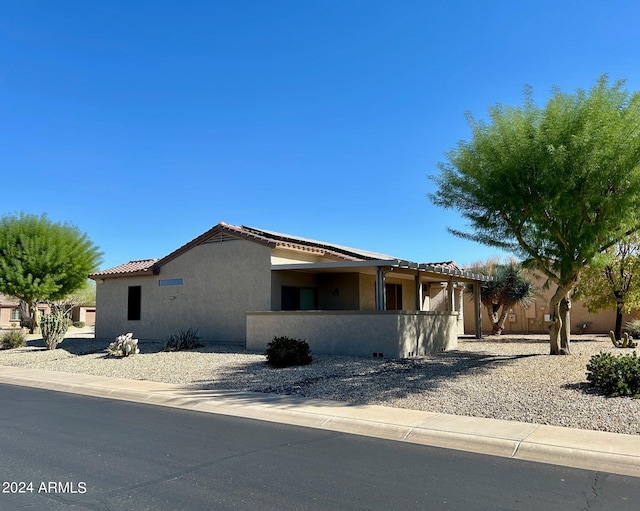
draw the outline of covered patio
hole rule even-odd
[[[396,259],[377,259],[360,261],[289,263],[285,261],[272,263],[272,310],[246,312],[246,349],[262,352],[274,337],[285,336],[307,340],[314,353],[389,358],[420,356],[456,348],[458,335],[463,333],[463,291],[468,283],[473,286],[476,329],[476,338],[481,336],[480,286],[488,279],[484,276],[460,270],[453,262],[422,264]]]

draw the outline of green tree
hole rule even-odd
[[[623,314],[631,312],[631,309],[640,307],[640,235],[634,233],[608,249],[590,265],[583,269],[579,284],[576,289],[575,297],[582,299],[584,304],[590,312],[596,312],[603,309],[614,309],[616,313],[615,325],[613,329],[616,339],[620,339],[622,335],[622,328]]]
[[[101,254],[96,246],[72,224],[51,222],[46,216],[21,213],[17,215],[7,215],[0,218],[0,292],[17,298],[26,303],[31,333],[37,326],[37,303],[42,302],[52,302],[60,300],[84,287],[89,274],[97,270],[101,260]]]
[[[448,162],[439,164],[440,175],[433,177],[439,189],[430,196],[435,204],[460,211],[470,224],[471,232],[449,230],[459,236],[513,252],[541,271],[557,288],[549,303],[553,321],[550,331],[550,354],[569,354],[571,297],[582,270],[595,256],[640,227],[638,208],[640,201],[640,93],[630,94],[623,89],[623,81],[610,86],[606,76],[602,76],[590,91],[579,90],[567,95],[556,88],[543,109],[535,105],[529,88],[525,89],[525,101],[522,107],[495,106],[489,109],[490,122],[478,121],[468,115],[472,136],[471,141],[462,141],[448,153]]]
[[[480,290],[480,301],[485,308],[492,323],[492,335],[501,335],[504,330],[505,322],[510,309],[517,305],[527,306],[533,301],[535,289],[533,285],[522,273],[520,266],[513,261],[506,264],[500,264],[494,260],[474,267],[474,270],[494,278],[482,286]]]

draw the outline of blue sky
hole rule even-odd
[[[533,86],[535,99],[542,105],[554,84],[567,91],[591,87],[602,72],[613,80],[627,79],[627,90],[640,90],[640,4],[633,1],[404,1],[350,0],[108,1],[104,2],[3,0],[0,29],[0,214],[25,211],[76,224],[104,253],[102,269],[134,259],[164,256],[222,220],[390,254],[419,262],[454,260],[463,265],[498,254],[494,249],[452,237],[445,227],[464,228],[460,214],[436,208],[426,196],[435,189],[428,179],[451,148],[469,135],[465,111],[481,119],[493,103],[521,104],[525,83]]]

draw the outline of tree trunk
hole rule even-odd
[[[489,304],[491,305],[486,305],[486,309],[492,325],[492,330],[491,335],[499,335],[502,333],[502,329],[499,329],[499,314],[498,316],[499,308],[494,304]]]
[[[550,301],[550,308],[553,323],[550,328],[550,355],[570,355],[570,317],[571,301],[570,299],[571,287],[559,286]]]
[[[27,300],[28,321],[29,323],[28,327],[29,329],[29,333],[33,334],[38,327],[38,314],[37,301],[32,302]]]
[[[500,317],[493,327],[495,335],[500,335],[503,333],[506,320],[508,314],[510,310],[516,303],[511,302],[503,304],[501,313]]]
[[[572,304],[571,301],[570,292],[561,300],[559,309],[563,321],[563,325],[560,334],[560,354],[565,355],[570,355],[570,334],[571,330],[570,321],[570,313]]]
[[[621,302],[617,302],[616,307],[616,317],[615,321],[614,334],[616,339],[622,339],[622,329],[623,311],[624,303]]]

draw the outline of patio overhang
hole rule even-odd
[[[384,311],[386,307],[386,275],[393,272],[394,277],[415,280],[415,310],[420,311],[423,298],[421,283],[430,283],[439,282],[447,285],[447,310],[453,311],[453,291],[455,283],[472,284],[474,289],[476,338],[480,338],[482,329],[479,297],[482,284],[493,279],[481,274],[429,263],[416,263],[411,261],[398,259],[371,259],[352,261],[276,263],[271,265],[271,271],[290,271],[314,273],[338,273],[355,272],[376,276],[376,293],[375,302],[377,311]]]
[[[385,268],[403,270],[408,274],[414,275],[417,270],[425,278],[435,281],[447,281],[451,278],[458,282],[485,282],[490,281],[491,277],[472,272],[440,267],[427,263],[417,263],[405,260],[395,259],[379,259],[375,260],[347,261],[333,262],[282,263],[272,264],[270,269],[277,271],[335,272],[359,270],[369,273],[375,274],[378,268]]]

